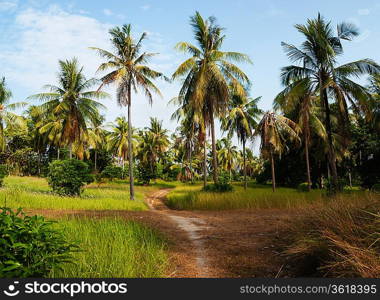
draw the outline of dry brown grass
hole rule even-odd
[[[354,198],[350,200],[339,198],[332,200],[329,204],[316,205],[314,209],[299,210],[302,216],[290,221],[286,234],[281,242],[292,276],[315,276],[338,277],[357,277],[380,278],[380,197],[376,195],[369,195],[363,198]]]

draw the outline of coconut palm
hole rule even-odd
[[[283,116],[274,114],[273,112],[266,112],[263,116],[254,133],[254,136],[258,136],[261,138],[260,151],[263,158],[269,159],[271,164],[272,178],[272,188],[274,193],[276,186],[275,176],[274,155],[276,154],[281,155],[286,145],[287,138],[292,139],[299,139],[298,134],[300,130],[297,124],[291,120]]]
[[[189,106],[198,114],[202,115],[205,128],[209,128],[211,132],[213,161],[213,179],[216,184],[217,181],[217,160],[215,130],[214,118],[224,114],[226,110],[230,96],[229,87],[236,91],[236,93],[243,95],[245,93],[243,86],[249,84],[249,80],[246,74],[232,62],[251,62],[248,56],[237,52],[223,52],[221,49],[225,36],[223,34],[223,28],[217,25],[215,18],[211,17],[205,20],[197,11],[190,19],[190,24],[193,29],[194,35],[199,47],[187,42],[180,42],[175,47],[180,51],[190,54],[191,56],[178,66],[177,70],[172,74],[173,79],[181,78],[183,81],[178,97],[183,106]]]
[[[99,121],[91,126],[88,131],[88,143],[90,147],[94,150],[94,167],[95,173],[97,170],[97,154],[99,149],[103,149],[106,143],[106,132],[104,129],[102,124],[104,120],[104,118],[100,118]]]
[[[28,104],[24,102],[10,103],[8,102],[12,96],[12,92],[7,88],[4,76],[0,81],[0,152],[4,152],[6,148],[6,139],[4,134],[4,130],[6,126],[18,126],[22,125],[23,121],[21,117],[11,111],[24,106]]]
[[[232,94],[229,105],[228,113],[226,117],[222,119],[222,130],[227,131],[228,133],[228,137],[230,138],[236,133],[238,140],[242,143],[243,151],[243,164],[244,184],[244,188],[247,189],[247,181],[246,158],[246,143],[252,136],[253,132],[257,125],[258,116],[263,112],[258,108],[257,104],[260,99],[260,97],[253,99],[246,96],[242,96],[237,94]]]
[[[124,116],[116,119],[114,123],[109,124],[110,132],[108,136],[107,135],[108,141],[107,140],[108,149],[111,151],[121,160],[122,166],[124,169],[125,161],[130,158],[128,156],[130,152],[129,148],[132,143],[134,147],[133,151],[136,151],[137,141],[137,137],[134,133],[133,129],[129,130],[129,126],[128,122]],[[129,136],[132,132],[132,136],[129,140]],[[129,143],[130,139],[131,140],[131,144]]]
[[[343,47],[341,41],[344,40],[350,41],[359,33],[354,25],[349,23],[342,23],[337,26],[337,31],[335,32],[330,22],[326,22],[318,13],[317,19],[309,19],[306,25],[296,25],[295,27],[300,33],[304,35],[305,39],[300,48],[290,44],[282,43],[284,50],[291,61],[297,63],[297,65],[291,65],[283,68],[281,74],[282,82],[287,86],[305,78],[309,79],[314,95],[319,94],[320,100],[325,112],[325,125],[328,137],[328,144],[329,148],[328,159],[332,174],[332,179],[334,190],[338,187],[338,178],[336,166],[336,154],[333,146],[333,142],[331,122],[331,115],[329,99],[334,99],[339,109],[339,116],[344,127],[348,122],[348,102],[356,109],[359,109],[363,100],[368,98],[368,93],[366,89],[352,80],[351,77],[358,77],[364,74],[375,74],[380,72],[380,66],[370,59],[363,59],[337,66],[337,58],[343,54]]]
[[[89,91],[88,89],[97,83],[97,79],[91,79],[87,80],[83,73],[83,68],[79,66],[77,59],[74,58],[70,60],[59,61],[60,70],[58,74],[58,85],[47,85],[43,88],[50,90],[48,92],[32,95],[28,99],[37,99],[45,102],[40,106],[47,115],[51,115],[53,119],[41,128],[41,132],[48,132],[54,135],[54,139],[58,138],[58,145],[68,145],[70,153],[70,158],[72,158],[72,147],[73,143],[80,141],[87,133],[88,126],[97,122],[99,118],[99,109],[106,108],[96,100],[107,98],[109,94],[99,91]]]
[[[117,101],[120,106],[127,106],[128,110],[128,127],[130,131],[128,135],[128,148],[130,191],[130,199],[134,201],[134,185],[133,162],[132,124],[131,115],[132,92],[137,93],[137,89],[140,88],[147,98],[151,105],[153,98],[152,92],[162,96],[159,90],[152,81],[152,79],[165,78],[162,73],[156,71],[145,65],[154,54],[141,51],[142,44],[146,37],[146,33],[143,33],[137,41],[133,38],[130,24],[119,27],[112,28],[109,32],[111,36],[111,42],[114,49],[114,53],[99,48],[91,47],[108,61],[99,66],[98,71],[113,70],[102,78],[102,86],[116,83],[117,87]]]
[[[162,158],[164,154],[167,150],[169,146],[170,143],[168,134],[168,130],[163,128],[162,123],[162,121],[160,121],[156,118],[150,118],[150,126],[145,129],[150,133],[151,137],[152,144],[154,148],[155,155],[158,159]]]
[[[232,180],[232,170],[235,168],[237,160],[238,160],[239,152],[236,146],[232,144],[231,140],[227,138],[223,138],[217,142],[218,156],[218,162],[222,169],[228,172],[230,176],[230,180]]]
[[[305,78],[306,79],[295,81],[297,82],[291,84],[278,94],[274,101],[274,108],[280,108],[287,114],[291,113],[295,111],[297,116],[297,122],[302,130],[303,141],[305,153],[306,167],[308,189],[310,192],[312,183],[311,178],[309,151],[311,140],[311,130],[326,142],[326,132],[322,122],[319,117],[320,113],[318,105],[317,107],[319,98],[314,95],[309,79]]]

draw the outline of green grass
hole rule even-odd
[[[91,278],[108,277],[164,277],[168,264],[168,258],[165,252],[166,244],[164,240],[153,230],[136,222],[126,221],[119,218],[89,219],[87,218],[75,218],[71,219],[64,219],[58,222],[56,226],[62,229],[69,240],[77,242],[82,250],[74,253],[73,260],[76,264],[68,263],[64,264],[62,270],[51,272],[50,277],[58,278],[63,277],[67,277],[71,278],[80,277]]]
[[[325,196],[322,190],[313,190],[310,192],[300,192],[295,189],[279,187],[273,194],[271,187],[269,186],[250,183],[246,191],[240,183],[236,183],[232,192],[219,193],[213,192],[201,192],[202,184],[196,184],[191,186],[179,185],[167,195],[167,205],[173,209],[190,210],[218,210],[241,209],[283,208],[298,208],[318,202],[329,201],[329,198]],[[341,194],[335,197],[351,199],[357,197],[368,197],[370,193],[358,190],[354,190],[348,194],[348,192]]]
[[[7,206],[12,208],[16,208],[20,207],[32,209],[64,209],[107,210],[146,210],[147,206],[143,200],[145,195],[157,189],[170,186],[159,182],[151,186],[136,186],[136,197],[135,201],[129,201],[129,189],[128,182],[120,180],[101,184],[102,185],[92,184],[87,186],[81,197],[63,197],[52,193],[45,178],[29,177],[8,176],[4,182],[4,187],[0,189],[0,206]]]

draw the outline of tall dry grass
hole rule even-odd
[[[285,234],[281,242],[287,262],[293,276],[355,277],[380,278],[380,195],[368,194],[366,196],[349,198],[345,197],[337,197],[327,204],[319,204],[310,209],[299,209],[300,218],[289,220],[288,227],[283,230]]]

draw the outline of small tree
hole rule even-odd
[[[80,195],[83,186],[87,184],[92,182],[94,179],[87,164],[82,161],[74,159],[70,159],[68,160],[58,160],[54,161],[49,165],[48,182],[51,187],[52,187],[53,191],[60,195],[67,195],[69,196]]]

